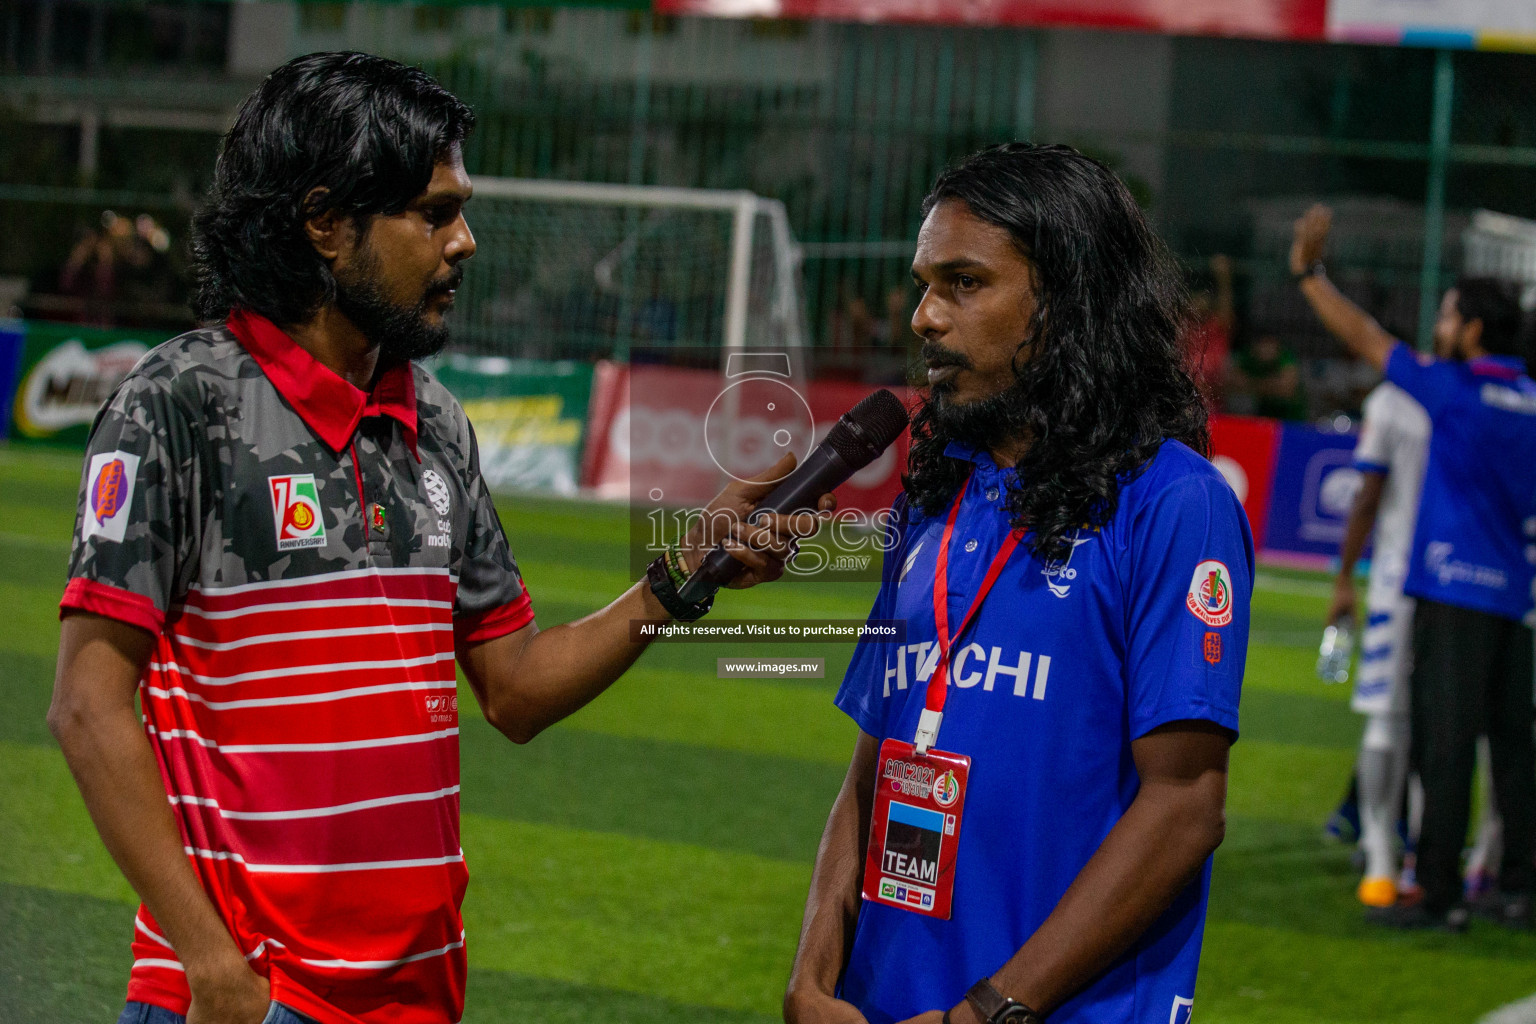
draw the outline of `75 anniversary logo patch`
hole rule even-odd
[[[268,477],[277,539],[277,548],[280,552],[298,549],[323,547],[325,543],[325,529],[314,476],[309,474]]]

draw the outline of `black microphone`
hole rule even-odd
[[[867,396],[838,420],[821,443],[764,498],[746,518],[749,523],[764,514],[815,510],[821,496],[834,490],[854,474],[874,461],[908,426],[909,418],[904,405],[892,392],[883,389]],[[690,604],[705,600],[746,568],[721,545],[711,551],[700,567],[678,591],[682,601]]]

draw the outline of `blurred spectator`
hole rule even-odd
[[[1300,370],[1295,356],[1273,333],[1265,333],[1257,336],[1231,360],[1227,379],[1228,383],[1229,405],[1236,411],[1283,420],[1301,420],[1307,417],[1307,408],[1301,385]]]
[[[1224,253],[1211,256],[1209,266],[1214,290],[1206,289],[1198,291],[1191,297],[1192,324],[1185,336],[1186,362],[1201,391],[1211,399],[1213,405],[1219,405],[1226,378],[1226,372],[1235,326],[1235,310],[1231,260]]]
[[[895,285],[885,295],[885,321],[883,342],[895,348],[903,349],[910,343],[915,343],[917,338],[911,323],[914,310],[910,286]]]
[[[175,273],[169,261],[170,235],[151,215],[142,214],[131,220],[108,209],[101,216],[99,229],[88,231],[76,244],[58,273],[58,289],[61,294],[77,300],[72,309],[61,311],[62,318],[105,326],[141,321],[148,307],[172,302],[177,285]]]
[[[873,344],[879,326],[863,297],[846,283],[840,289],[840,300],[830,316],[826,337],[826,344],[833,349],[848,350],[868,349]]]
[[[72,319],[103,325],[110,323],[110,306],[116,292],[117,258],[110,236],[102,231],[90,230],[76,244],[58,274],[58,289],[61,294],[81,300],[78,312]],[[109,211],[102,218],[104,228],[116,223],[117,217]]]

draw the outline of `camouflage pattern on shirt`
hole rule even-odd
[[[401,424],[388,416],[365,417],[348,452],[332,453],[295,412],[228,328],[212,328],[184,334],[150,351],[119,387],[94,423],[85,466],[69,575],[105,583],[149,598],[163,616],[191,586],[222,587],[257,581],[300,578],[366,567],[445,567],[458,576],[456,617],[492,611],[516,600],[523,592],[520,574],[480,470],[474,433],[458,401],[421,366],[412,366],[418,413],[417,461],[407,444]],[[270,479],[312,474],[322,516],[322,545],[279,551]],[[94,458],[116,453],[138,457],[137,472],[128,482],[121,541],[85,533],[93,518],[91,476]],[[376,503],[384,510],[382,528],[371,527],[366,518]],[[364,501],[359,501],[357,468],[360,463]]]

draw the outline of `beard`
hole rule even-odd
[[[955,399],[955,381],[952,377],[932,385],[925,404],[931,413],[934,426],[944,437],[983,451],[993,450],[1020,440],[1029,434],[1027,389],[1023,381],[1017,379],[1003,390],[984,398],[961,403]],[[962,354],[928,341],[922,347],[923,360],[930,366],[954,365],[964,369],[972,369],[971,361]]]
[[[463,271],[459,266],[428,286],[419,301],[410,305],[401,305],[386,298],[380,287],[381,260],[371,246],[365,246],[360,253],[354,270],[347,281],[336,280],[335,307],[379,350],[381,367],[390,367],[437,354],[449,343],[450,333],[445,322],[433,323],[428,320],[427,305],[462,283]]]

